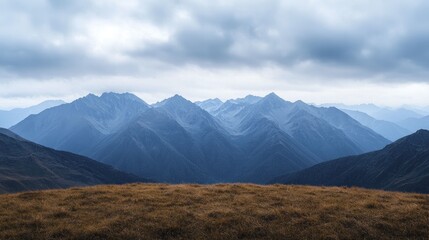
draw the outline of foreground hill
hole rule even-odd
[[[387,192],[358,189],[291,186],[225,185],[159,185],[134,184],[117,186],[103,186],[34,192],[0,196],[0,239],[426,239],[429,235],[429,195],[424,195]]]
[[[47,189],[56,188],[65,188],[73,186],[84,186],[100,184],[118,184],[143,181],[135,176],[120,172],[107,165],[102,164],[96,161],[77,155],[65,152],[56,151],[33,143],[21,138],[5,129],[0,129],[0,193],[15,192],[29,190]]]
[[[429,193],[429,131],[425,130],[420,130],[409,136],[403,138],[387,146],[381,150],[365,154],[338,159],[319,164],[307,169],[283,176],[276,179],[272,182],[282,183],[334,186],[357,186],[361,187],[414,192]]]

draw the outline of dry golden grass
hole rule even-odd
[[[0,195],[0,239],[429,239],[429,195],[409,194],[349,188],[334,188],[275,185],[269,186],[247,185],[186,185],[132,184],[119,186],[102,186],[33,192],[5,195]]]

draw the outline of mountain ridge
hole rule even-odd
[[[328,186],[356,186],[368,188],[373,188],[398,191],[407,191],[414,192],[429,193],[429,131],[425,130],[420,130],[415,133],[400,139],[380,150],[360,155],[341,158],[321,163],[309,168],[293,173],[278,177],[270,182],[294,184],[325,185]]]
[[[36,190],[58,188],[65,188],[75,186],[86,186],[98,184],[117,184],[137,182],[148,182],[145,179],[121,172],[112,167],[82,156],[62,151],[58,151],[33,143],[3,129],[0,129],[0,160],[1,164],[0,173],[0,193],[7,193],[32,190]]]

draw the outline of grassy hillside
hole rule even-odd
[[[0,239],[191,239],[341,239],[429,239],[429,195],[409,194],[349,188],[289,186],[279,185],[266,186],[250,185],[183,185],[132,184],[117,186],[101,186],[0,195]]]

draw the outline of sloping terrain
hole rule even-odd
[[[70,153],[53,150],[33,143],[23,139],[1,128],[0,135],[0,193],[17,192],[21,191],[45,189],[58,188],[65,188],[75,186],[84,186],[100,184],[119,184],[135,182],[143,182],[145,180],[132,175],[115,170],[112,167],[84,157]]]
[[[332,188],[276,185],[269,186],[247,185],[162,185],[133,184],[117,186],[102,186],[33,192],[9,195],[0,195],[0,239],[426,239],[429,235],[429,196],[425,195],[331,187]]]
[[[299,184],[334,186],[357,186],[361,187],[401,191],[429,193],[429,131],[425,130],[421,130],[409,136],[403,138],[387,146],[381,150],[356,156],[352,156],[322,163],[295,173],[287,174],[271,181],[276,183]]]

